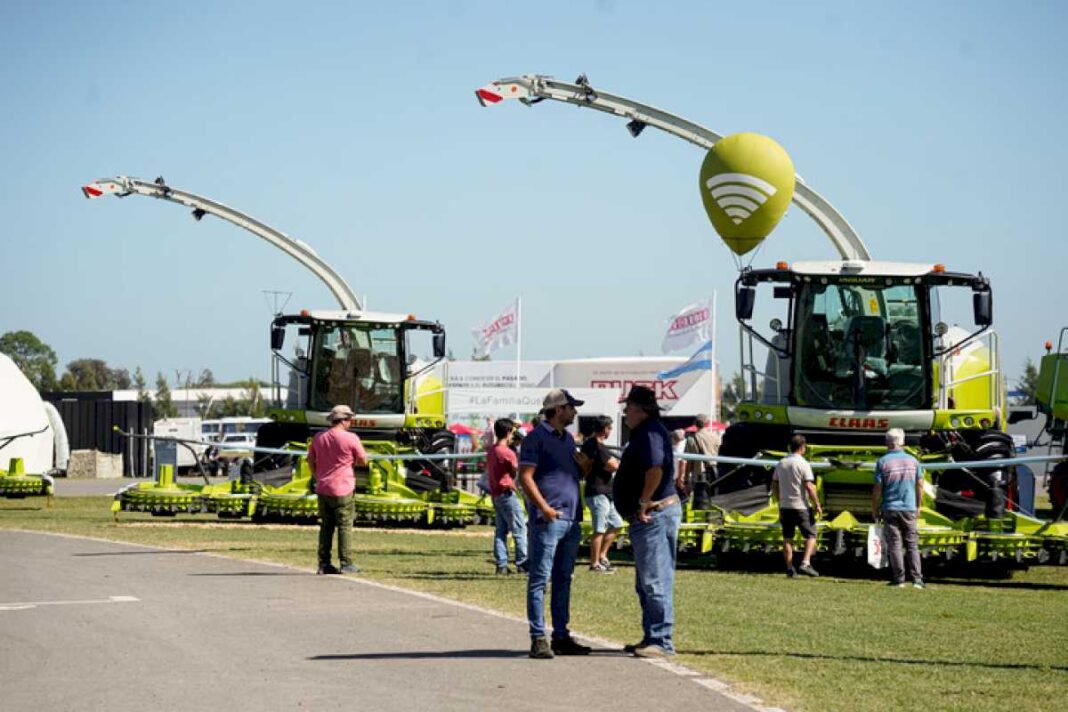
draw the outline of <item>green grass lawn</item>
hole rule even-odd
[[[1062,709],[1068,696],[1068,568],[1038,567],[991,579],[933,579],[928,591],[888,589],[883,582],[859,577],[866,572],[846,572],[849,576],[789,581],[778,572],[758,573],[715,571],[702,562],[684,562],[678,574],[676,600],[678,661],[758,695],[768,704],[799,710],[898,710],[922,707],[931,710]],[[54,509],[46,509],[42,499],[0,500],[0,527],[60,532],[168,547],[177,547],[314,568],[317,529],[305,526],[264,526],[243,522],[222,522],[206,516],[167,519],[124,513],[116,524],[108,510],[110,497],[56,498]],[[477,527],[451,532],[356,530],[356,556],[366,578],[525,616],[524,578],[493,576],[490,529]],[[573,592],[573,629],[627,643],[640,638],[639,611],[633,588],[633,570],[622,555],[617,576],[592,575],[579,565]]]

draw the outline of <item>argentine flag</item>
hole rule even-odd
[[[699,370],[711,370],[712,366],[712,353],[713,341],[709,339],[701,345],[699,349],[684,363],[670,370],[660,372],[656,375],[658,380],[664,380],[674,378],[689,372]]]

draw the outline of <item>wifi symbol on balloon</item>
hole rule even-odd
[[[747,219],[778,191],[774,186],[758,177],[742,173],[724,173],[713,176],[706,181],[706,186],[715,202],[730,218],[737,225]]]

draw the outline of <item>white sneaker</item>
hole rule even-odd
[[[660,646],[655,644],[649,644],[647,645],[638,647],[635,649],[633,654],[637,657],[643,658],[660,659],[666,658],[672,655],[672,653],[670,653]]]

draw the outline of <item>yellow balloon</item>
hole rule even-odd
[[[717,232],[732,251],[740,256],[757,247],[778,224],[791,202],[795,184],[795,173],[792,161],[783,147],[768,137],[753,133],[740,133],[722,138],[707,153],[700,170],[700,189],[705,211]]]

